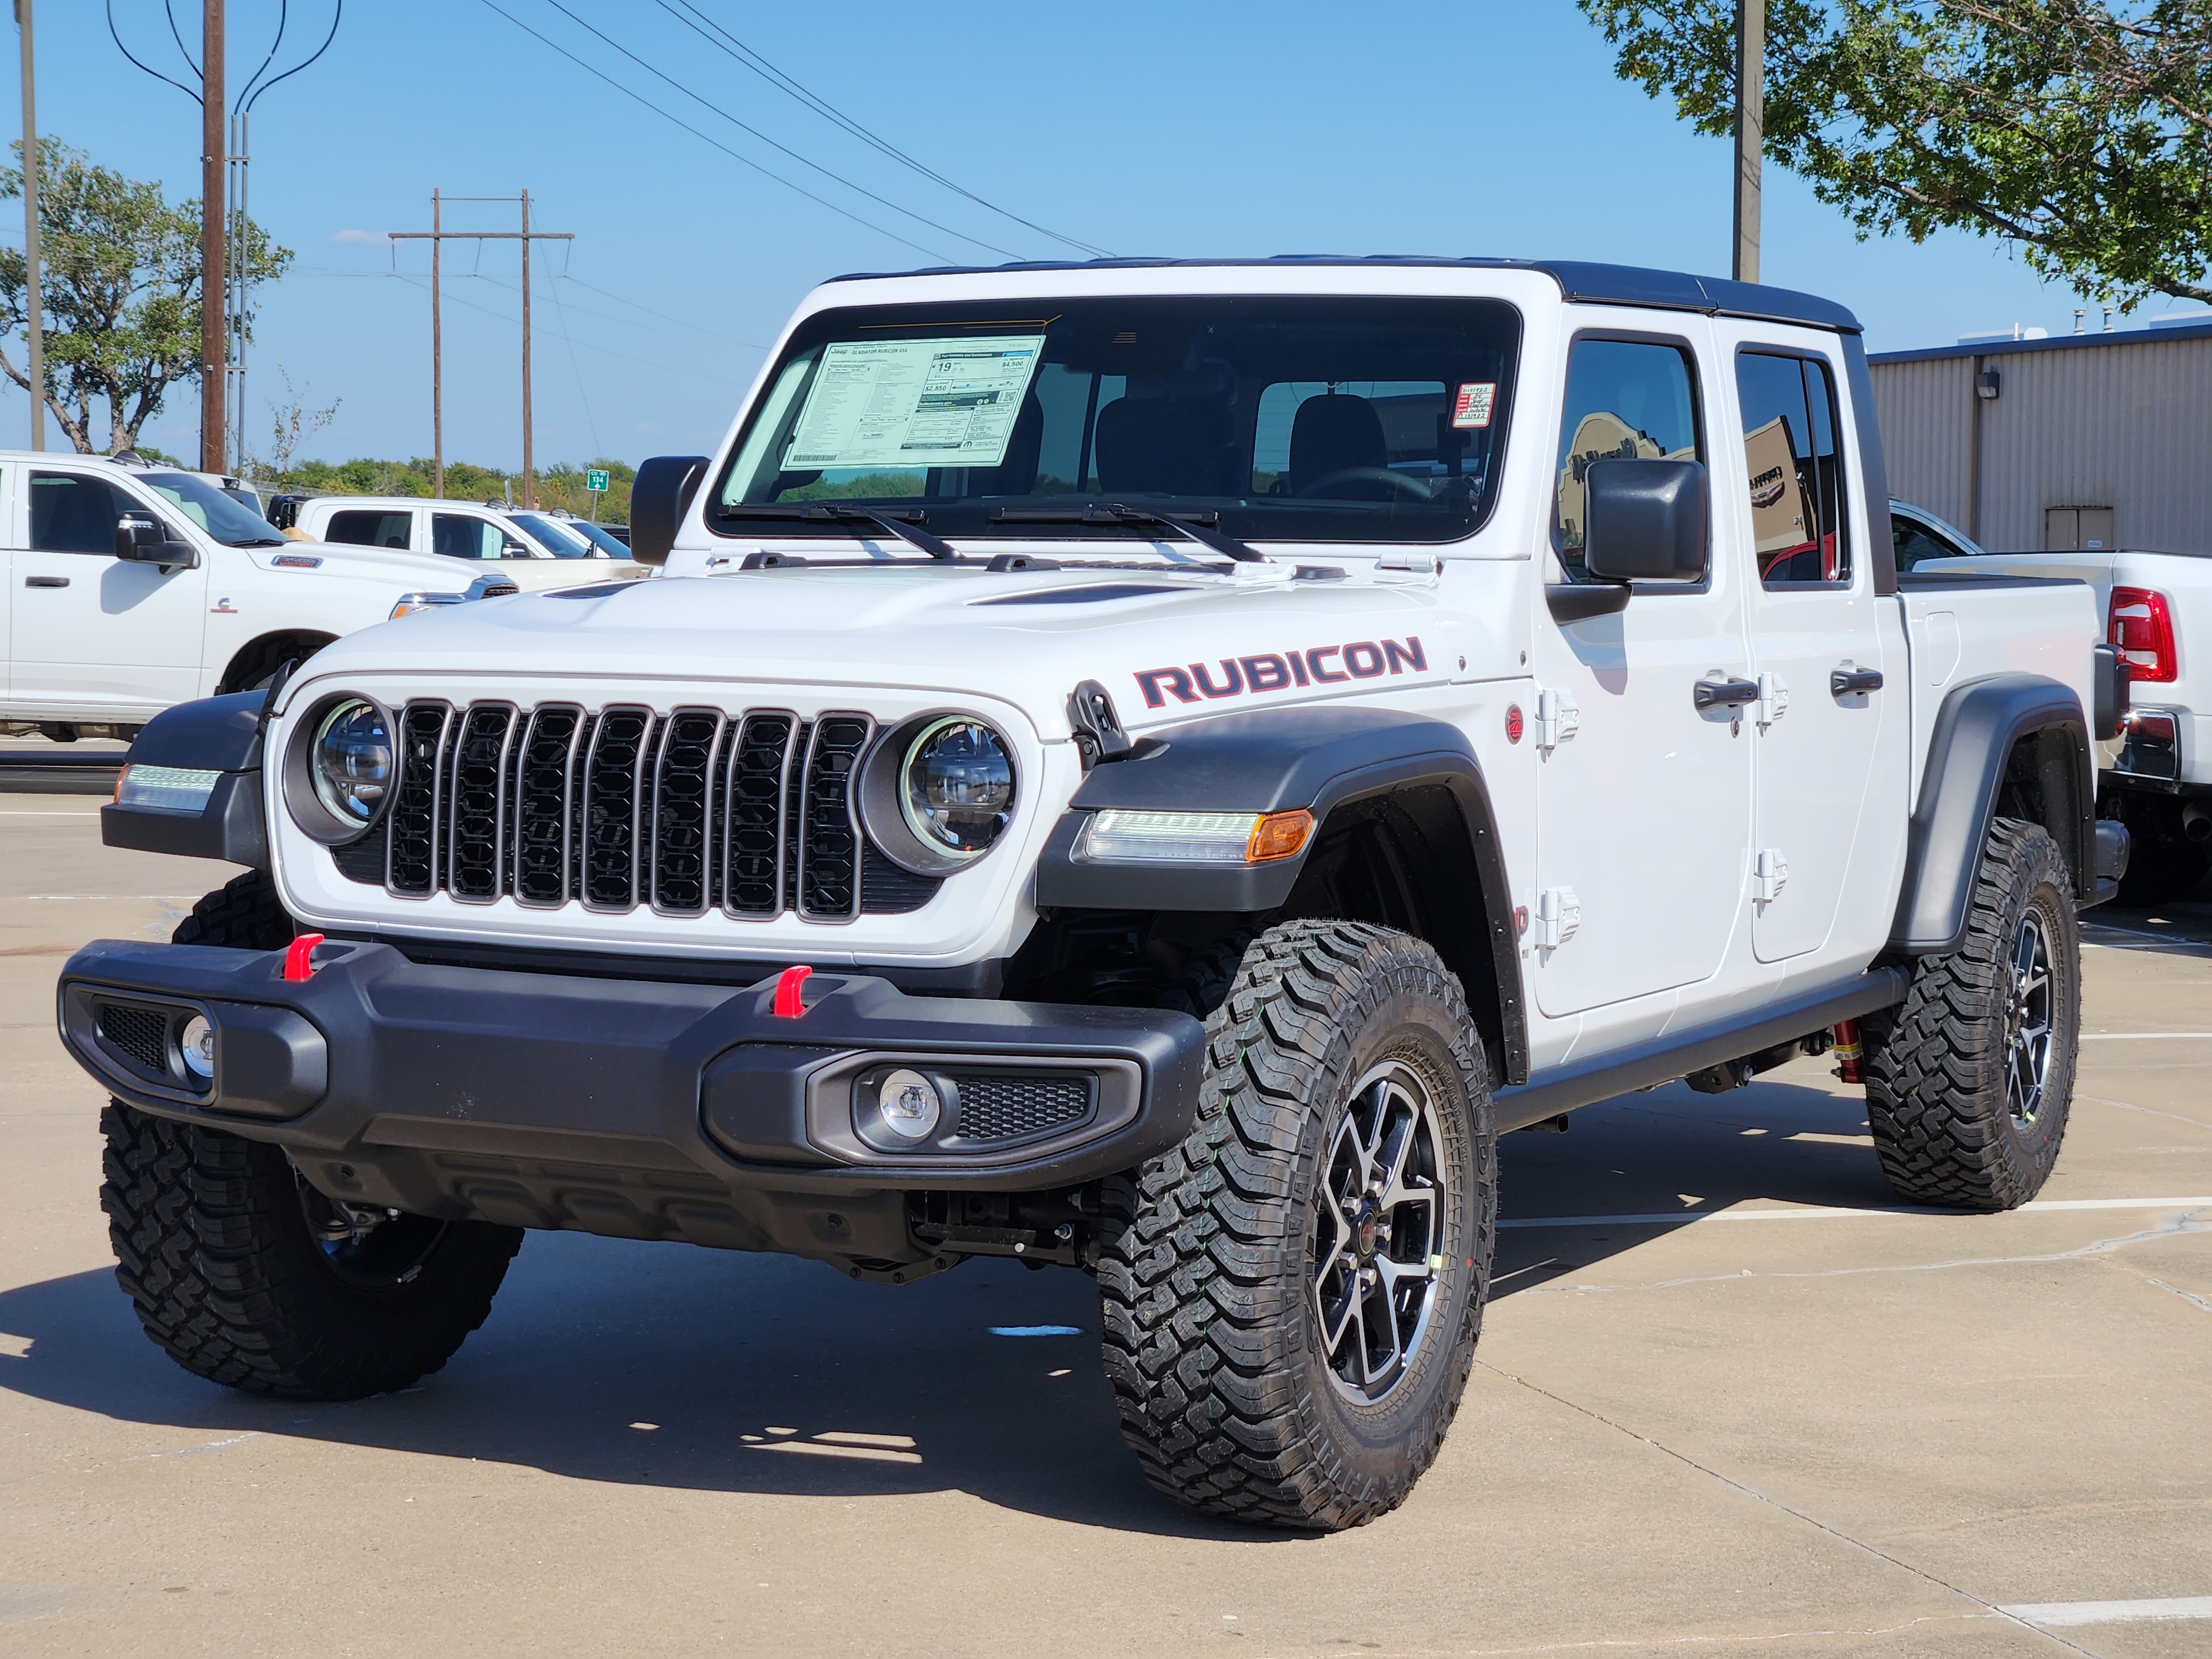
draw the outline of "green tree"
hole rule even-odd
[[[94,402],[107,404],[109,453],[129,448],[175,382],[198,378],[201,368],[201,215],[198,200],[171,207],[156,183],[131,180],[50,137],[41,140],[40,198],[46,403],[78,452],[94,453]],[[21,337],[26,326],[26,260],[21,249],[0,249],[0,333]],[[251,279],[256,286],[280,276],[294,256],[248,220],[233,225],[245,248]],[[21,165],[0,173],[0,202],[21,199]],[[0,346],[0,368],[17,386],[31,390],[27,372]]]
[[[2153,292],[2212,301],[2212,6],[2193,0],[1767,0],[1764,147],[1767,158],[1808,179],[1819,198],[1844,210],[1863,236],[1901,231],[1918,242],[1939,228],[1962,228],[2009,241],[2037,271],[2132,307]],[[1735,0],[1576,0],[1617,50],[1617,73],[1674,103],[1701,132],[1724,137],[1732,131]]]

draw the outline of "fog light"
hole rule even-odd
[[[199,1082],[210,1082],[214,1077],[216,1060],[216,1032],[210,1023],[203,1016],[194,1015],[185,1024],[178,1040],[183,1065],[188,1074]]]
[[[883,1130],[898,1141],[915,1145],[934,1133],[942,1117],[943,1105],[938,1088],[929,1079],[911,1069],[898,1069],[886,1075],[878,1087],[877,1116]]]

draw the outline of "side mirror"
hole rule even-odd
[[[1706,575],[1709,565],[1710,524],[1708,475],[1702,463],[1683,460],[1607,459],[1589,463],[1585,476],[1583,566],[1590,576],[1607,581],[1696,582]]]
[[[630,514],[630,556],[637,562],[654,566],[665,564],[679,526],[708,469],[708,459],[701,455],[649,458],[640,466],[632,487]]]
[[[118,560],[158,565],[165,575],[176,568],[198,568],[199,560],[197,550],[189,544],[169,539],[166,527],[150,513],[130,512],[120,514],[116,524],[114,554]]]

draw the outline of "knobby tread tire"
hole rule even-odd
[[[190,1372],[247,1392],[317,1400],[349,1399],[404,1387],[439,1369],[484,1318],[522,1237],[521,1231],[469,1221],[448,1225],[407,1281],[373,1286],[345,1282],[328,1266],[307,1227],[295,1170],[281,1149],[203,1124],[169,1121],[112,1099],[100,1118],[106,1142],[101,1194],[119,1280],[149,1337]],[[264,874],[250,871],[204,899],[174,932],[175,943],[278,949],[295,933]]]
[[[2056,1160],[2065,1130],[2076,1060],[2080,999],[2079,938],[2069,872],[2055,841],[2038,824],[1999,817],[1990,830],[1970,897],[1966,939],[1958,952],[1919,959],[1905,1002],[1862,1021],[1869,1127],[1884,1175],[1908,1201],[1985,1212],[2011,1210],[2035,1196]],[[2013,1121],[2005,1089],[2005,1015],[2011,952],[2023,909],[2033,902],[2042,910],[2052,960],[2055,1032],[2042,1110],[2026,1129]]]
[[[297,935],[297,927],[283,908],[268,873],[251,869],[202,898],[173,932],[172,943],[213,945],[255,950],[283,949]]]
[[[1103,1314],[1103,1356],[1127,1440],[1154,1487],[1204,1513],[1298,1528],[1333,1530],[1368,1522],[1400,1504],[1435,1457],[1465,1389],[1486,1291],[1495,1229],[1495,1139],[1486,1062],[1457,982],[1425,943],[1368,924],[1310,920],[1273,927],[1251,943],[1226,998],[1206,1018],[1207,1062],[1198,1121],[1186,1140],[1125,1181],[1106,1182],[1107,1240],[1098,1271]],[[1439,1306],[1395,1407],[1387,1398],[1364,1425],[1332,1389],[1309,1304],[1310,1200],[1325,1132],[1363,1065],[1363,1042],[1390,1042],[1389,1021],[1417,1010],[1433,1069],[1457,1089],[1461,1109],[1437,1100],[1464,1188]]]

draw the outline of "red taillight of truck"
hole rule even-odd
[[[2178,679],[2178,656],[2170,606],[2166,596],[2157,591],[2117,585],[2112,589],[2107,638],[2119,651],[2133,683],[2170,683]]]

